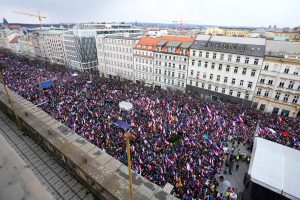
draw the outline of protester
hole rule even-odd
[[[221,173],[222,166],[229,161],[229,173],[232,173],[233,159],[240,160],[239,150],[237,156],[231,155],[230,161],[226,160],[223,148],[228,147],[227,143],[230,139],[233,144],[238,143],[251,144],[253,139],[258,122],[260,120],[259,136],[272,141],[300,150],[300,122],[299,118],[280,117],[237,105],[226,104],[222,102],[185,94],[143,87],[133,83],[126,83],[102,78],[96,73],[91,74],[51,67],[49,64],[19,60],[15,58],[1,58],[0,62],[5,66],[4,75],[7,86],[17,93],[40,107],[52,116],[66,125],[80,135],[104,150],[115,158],[127,164],[124,137],[124,131],[113,124],[118,120],[122,120],[130,124],[133,137],[131,143],[132,169],[154,183],[163,186],[168,182],[175,186],[172,192],[176,196],[183,199],[191,198],[196,199],[219,199],[230,198],[233,191],[229,188],[224,195],[218,195],[216,189],[218,184],[217,175]],[[122,101],[130,101],[133,105],[133,109],[129,111],[121,110],[118,105]],[[43,81],[49,81],[49,87],[43,89]],[[236,170],[240,167],[237,163]]]

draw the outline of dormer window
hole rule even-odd
[[[226,48],[229,46],[226,44],[224,44],[223,47]]]
[[[241,51],[244,51],[245,50],[245,46],[241,46]]]

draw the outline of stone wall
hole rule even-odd
[[[56,120],[36,106],[13,92],[9,90],[12,101],[13,100],[15,109],[20,119],[22,125],[22,129],[42,147],[57,158],[57,160],[84,184],[94,195],[100,199],[107,199],[111,200],[116,199],[130,199],[129,185],[128,180],[128,167],[112,157],[74,132],[66,126]],[[164,200],[177,198],[167,193],[160,187],[150,182],[143,177],[133,172],[133,186],[135,199],[157,199]],[[8,115],[12,118],[15,118],[4,92],[2,84],[0,87],[0,108]]]

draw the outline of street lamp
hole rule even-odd
[[[124,137],[125,135],[126,143],[127,158],[128,164],[128,172],[129,176],[130,192],[131,200],[134,200],[134,198],[132,186],[132,180],[131,165],[130,149],[130,145],[131,133],[129,132],[125,132]]]

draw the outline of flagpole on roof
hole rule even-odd
[[[0,68],[0,81],[2,82],[5,92],[6,95],[9,103],[11,106],[12,110],[14,114],[18,125],[21,130],[21,124],[18,116],[15,111],[13,104],[7,89],[5,81],[3,75],[3,70],[1,65]]]
[[[129,199],[134,200],[133,190],[132,185],[132,179],[131,164],[130,149],[130,145],[131,133],[129,132],[125,132],[124,137],[125,135],[126,143],[127,158],[128,164],[128,170],[129,178],[130,194],[131,198]]]

